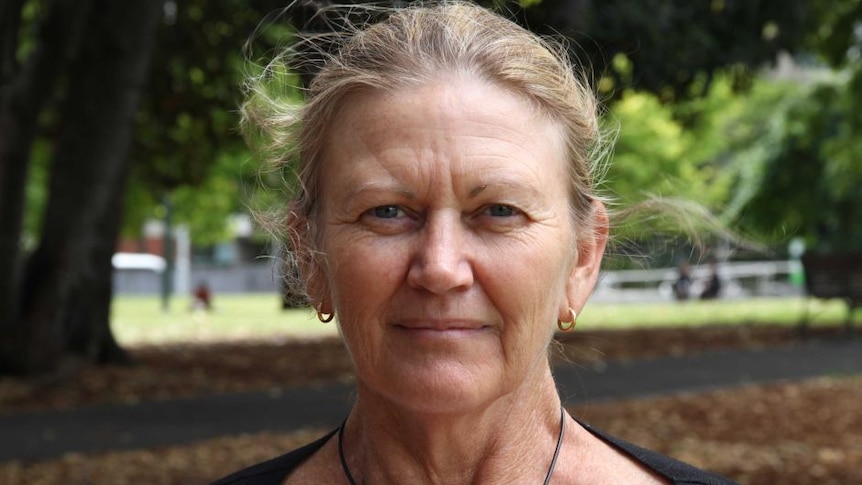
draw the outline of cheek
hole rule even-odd
[[[340,263],[329,271],[329,283],[341,333],[359,375],[373,375],[381,367],[386,367],[379,362],[386,354],[386,334],[385,330],[386,316],[397,291],[401,280],[399,259],[397,251],[371,251],[355,243],[343,251],[331,254],[331,259]]]
[[[561,253],[544,247],[517,250],[512,258],[487,258],[483,266],[485,274],[480,276],[484,290],[501,313],[507,325],[517,327],[506,333],[519,335],[530,334],[545,340],[552,331],[561,299],[565,297],[566,267],[566,258],[560,257]]]
[[[402,252],[392,245],[378,244],[367,245],[367,241],[355,240],[341,245],[336,238],[331,245],[332,249],[327,251],[330,261],[338,263],[330,265],[328,272],[329,288],[342,324],[351,324],[353,320],[360,320],[368,318],[373,314],[382,312],[386,304],[397,289],[400,280],[403,279],[404,267]]]

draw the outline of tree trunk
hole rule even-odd
[[[91,270],[83,273],[80,280],[72,288],[68,315],[65,323],[66,351],[87,362],[102,364],[127,364],[131,362],[129,354],[116,343],[110,327],[110,310],[112,298],[112,283],[113,269],[111,261],[122,224],[124,190],[128,172],[126,168],[118,174],[118,179],[110,185],[109,203],[97,221],[94,243],[88,256],[88,260]]]
[[[124,177],[134,120],[154,43],[157,23],[162,10],[162,0],[119,2],[111,0],[94,0],[78,54],[70,67],[68,93],[61,114],[63,125],[56,144],[50,179],[49,198],[42,229],[40,244],[29,260],[25,272],[20,322],[24,337],[17,347],[24,372],[48,371],[57,367],[66,355],[68,325],[83,314],[96,315],[108,311],[109,300],[93,297],[88,304],[104,306],[85,311],[79,306],[73,307],[71,297],[74,288],[105,273],[91,263],[91,255],[108,253],[106,264],[110,264],[110,252],[101,247],[98,228],[102,219],[122,216],[110,214],[121,209],[121,204],[111,205],[115,198],[111,193]],[[106,321],[96,322],[86,339],[76,338],[75,348],[89,348],[88,340],[101,333],[111,333]]]
[[[80,29],[85,8],[74,0],[56,0],[47,5],[47,12],[34,40],[35,50],[23,65],[18,63],[19,29],[24,0],[15,0],[0,4],[0,370],[17,367],[16,354],[22,328],[19,323],[20,293],[22,266],[21,236],[30,150],[35,137],[38,117],[53,95],[60,73],[66,64],[68,47],[76,31]]]

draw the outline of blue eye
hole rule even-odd
[[[510,217],[516,215],[517,211],[516,209],[510,206],[506,205],[490,205],[487,210],[489,215],[493,217]]]
[[[375,207],[372,211],[375,217],[383,219],[390,219],[398,217],[401,211],[397,206],[390,205]]]

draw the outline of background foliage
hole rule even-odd
[[[98,318],[107,320],[110,288],[110,253],[121,218],[127,236],[140,232],[143,220],[165,216],[165,203],[172,203],[175,222],[189,224],[194,244],[208,245],[231,237],[228,214],[283,206],[283,191],[257,191],[261,187],[277,187],[290,176],[262,171],[261,162],[249,152],[237,128],[243,78],[260,72],[262,62],[288,43],[296,31],[323,32],[330,26],[314,7],[331,5],[329,0],[290,2],[271,0],[150,1],[148,7],[161,7],[152,57],[145,79],[114,79],[142,92],[130,147],[113,146],[121,162],[102,155],[99,163],[118,174],[108,176],[93,164],[116,137],[70,137],[79,153],[67,157],[59,148],[63,133],[73,133],[88,113],[63,107],[78,101],[74,86],[100,65],[94,59],[116,59],[126,39],[112,32],[111,42],[91,43],[108,29],[81,27],[107,25],[104,0],[10,0],[0,6],[0,80],[0,148],[15,147],[25,158],[0,155],[0,214],[0,313],[17,312],[14,302],[35,294],[24,276],[44,286],[40,294],[56,303],[28,302],[33,317],[53,324],[20,324],[18,317],[9,317],[1,332],[33,332],[49,340],[63,336],[72,314],[79,322],[94,318],[90,307],[99,306]],[[855,209],[862,203],[862,167],[857,154],[862,152],[862,0],[713,0],[702,2],[675,0],[524,0],[517,2],[487,1],[510,10],[516,19],[537,32],[570,39],[572,53],[593,76],[596,88],[608,106],[607,126],[618,131],[618,143],[606,187],[624,205],[650,197],[694,201],[713,211],[726,226],[781,249],[791,237],[802,236],[810,247],[836,252],[862,249],[862,220]],[[280,94],[296,100],[312,72],[303,69]],[[105,292],[96,304],[81,296],[96,274]],[[644,232],[641,225],[620,228],[621,237],[637,241]],[[89,46],[92,65],[78,65],[82,45]],[[10,135],[9,126],[35,132],[33,138]],[[64,283],[54,288],[46,269],[56,270]],[[64,157],[81,165],[79,171],[54,163]],[[792,69],[774,69],[779,58],[793,59]],[[89,224],[78,235],[72,227],[79,219]],[[30,65],[41,66],[44,76],[31,75]],[[68,202],[58,199],[56,187],[64,187]],[[90,105],[112,107],[95,95]],[[110,196],[126,200],[100,204]],[[93,348],[82,338],[79,347]]]

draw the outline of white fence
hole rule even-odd
[[[800,295],[802,290],[791,285],[789,281],[790,274],[802,270],[799,261],[768,261],[766,262],[727,262],[717,264],[717,272],[722,284],[720,298],[740,298],[764,296]],[[679,276],[678,268],[661,268],[655,269],[612,271],[602,272],[592,298],[598,301],[628,301],[632,302],[673,300],[672,286]],[[690,267],[692,283],[690,293],[694,299],[698,296],[711,275],[709,266],[705,264]]]
[[[269,259],[256,263],[225,267],[192,266],[183,273],[174,275],[174,294],[186,293],[199,284],[204,282],[214,294],[234,293],[254,293],[277,292],[279,286],[277,274],[275,270],[273,260]],[[113,259],[114,271],[113,288],[116,295],[156,295],[161,293],[162,274],[166,267],[163,257],[149,255],[129,255],[125,253],[118,253]],[[180,277],[185,281],[177,281]]]

